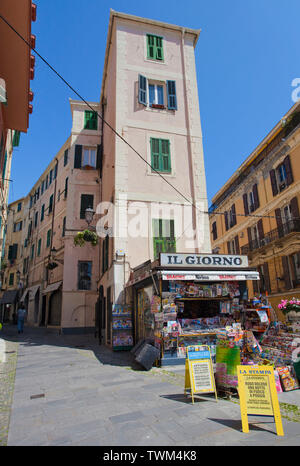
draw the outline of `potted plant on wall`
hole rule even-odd
[[[90,230],[87,229],[83,231],[77,233],[74,238],[74,242],[75,246],[79,246],[81,247],[85,245],[87,241],[88,242],[89,242],[94,246],[96,246],[98,243],[98,237],[96,233]]]

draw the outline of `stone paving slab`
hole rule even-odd
[[[16,336],[16,327],[4,329],[3,335],[12,352],[10,365],[5,368],[14,375],[7,387],[0,389],[0,400],[5,399],[6,417],[0,415],[0,441],[11,446],[18,445],[125,446],[193,446],[212,445],[216,446],[235,445],[300,445],[300,423],[292,420],[298,419],[295,405],[283,422],[285,437],[277,437],[274,423],[263,424],[250,421],[250,434],[244,434],[241,430],[240,410],[238,400],[229,401],[209,395],[196,399],[194,406],[189,398],[183,396],[184,374],[177,367],[174,372],[170,367],[154,368],[146,372],[134,362],[131,353],[113,353],[107,348],[100,347],[92,336],[65,336],[47,332],[42,329],[25,329],[24,335]],[[278,398],[288,405],[290,399],[299,403],[300,391],[284,393]],[[45,395],[32,400],[31,395]],[[3,433],[9,424],[8,436]]]

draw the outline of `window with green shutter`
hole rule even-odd
[[[47,238],[46,247],[49,247],[51,242],[51,229],[47,231]]]
[[[41,250],[41,237],[38,241],[37,254],[37,256],[40,256]]]
[[[152,219],[153,235],[153,241],[154,255],[154,259],[158,258],[160,252],[165,253],[172,252],[176,252],[176,244],[174,223],[173,219],[169,220],[159,219]]]
[[[85,111],[84,125],[84,129],[97,130],[98,122],[98,117],[97,112],[93,111]]]
[[[41,210],[41,220],[40,218],[41,222],[44,220],[45,207],[45,204],[43,204]]]
[[[31,248],[31,252],[30,259],[32,260],[34,257],[34,245],[32,245]]]
[[[10,273],[9,278],[9,286],[13,286],[14,282],[14,273]]]
[[[162,37],[149,34],[147,34],[147,58],[150,59],[154,60],[163,61],[164,60],[163,49],[163,39]]]
[[[150,138],[151,152],[151,165],[154,170],[167,173],[171,172],[170,144],[169,140],[153,138]]]

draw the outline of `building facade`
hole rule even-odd
[[[98,222],[101,239],[102,259],[99,285],[99,313],[102,338],[107,344],[111,344],[111,316],[113,303],[124,303],[127,299],[132,305],[132,297],[125,295],[124,291],[133,269],[146,261],[157,259],[160,252],[210,252],[209,219],[202,213],[207,211],[207,200],[195,58],[195,47],[201,31],[181,27],[111,11],[110,17],[100,102],[102,114],[114,131],[106,124],[103,129],[102,194],[102,216]],[[112,203],[114,207],[113,223],[108,211]]]
[[[300,200],[300,169],[299,165],[300,149],[300,104],[296,103],[282,118],[247,159],[243,163],[213,198],[210,210],[210,220],[212,247],[214,252],[233,254],[244,254],[248,256],[250,265],[257,268],[260,274],[260,281],[249,283],[250,296],[267,292],[271,302],[279,317],[283,318],[282,313],[276,308],[282,299],[296,297],[300,298],[300,222],[299,206]]]
[[[20,132],[27,132],[29,124],[29,115],[33,110],[33,93],[30,87],[30,83],[34,76],[35,58],[30,49],[6,23],[1,18],[0,23],[0,76],[0,274],[1,272],[1,261],[4,251],[6,231],[6,225],[8,218],[8,204],[9,188],[11,180],[11,165],[13,148],[19,146]],[[36,20],[36,5],[30,0],[2,0],[0,6],[0,13],[11,26],[15,28],[23,38],[35,47],[35,37],[31,32],[31,23]],[[0,290],[1,288],[1,274],[0,276]]]
[[[70,100],[73,122],[70,136],[23,201],[21,242],[14,263],[5,268],[6,291],[10,291],[9,276],[18,269],[20,281],[23,286],[21,299],[28,309],[28,322],[32,325],[56,326],[66,333],[99,330],[104,343],[111,345],[111,323],[112,305],[133,299],[124,292],[133,269],[146,261],[157,259],[160,252],[176,252],[211,253],[211,248],[207,200],[195,58],[195,49],[200,31],[110,11],[109,23],[100,102],[87,104]],[[89,229],[97,232],[98,244],[84,243],[82,247],[74,245],[74,238],[88,227],[84,214],[88,207],[94,217]],[[4,255],[7,260],[11,243],[7,242]]]
[[[100,200],[100,187],[99,164],[101,153],[99,149],[101,129],[97,115],[99,111],[99,104],[90,102],[88,106],[78,101],[70,100],[73,124],[70,136],[34,185],[26,197],[17,201],[9,206],[9,221],[7,227],[7,238],[4,257],[6,266],[4,270],[4,293],[2,298],[3,306],[8,306],[8,302],[18,291],[18,300],[24,302],[28,312],[27,322],[31,325],[57,327],[63,332],[79,332],[94,329],[95,303],[97,296],[97,281],[99,277],[99,247],[87,243],[84,247],[75,246],[74,239],[76,232],[86,229],[85,208],[96,208]],[[5,318],[12,320],[12,310],[10,314],[6,313]]]

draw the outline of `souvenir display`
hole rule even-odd
[[[112,311],[112,344],[113,350],[127,350],[131,349],[133,345],[132,322],[132,313],[131,309],[129,305],[124,305],[114,304]]]

